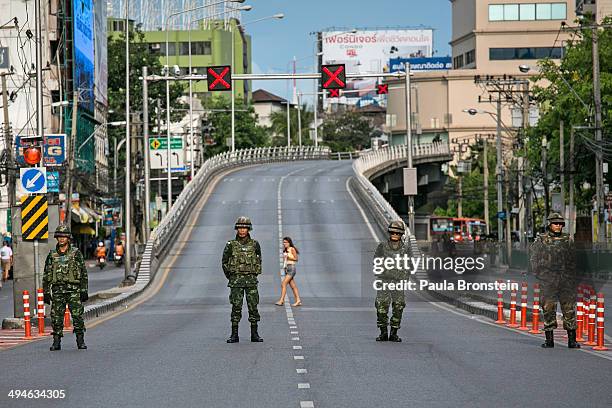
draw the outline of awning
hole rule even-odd
[[[86,224],[77,224],[73,226],[72,231],[73,234],[79,234],[92,235],[92,236],[96,234],[95,230],[93,228]]]
[[[71,209],[72,213],[72,221],[76,223],[87,224],[96,222],[96,220],[102,220],[102,216],[89,207],[80,202],[78,208],[73,206]]]

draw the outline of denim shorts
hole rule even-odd
[[[295,277],[296,271],[296,265],[294,264],[287,264],[285,268],[285,274],[292,277],[292,278]]]

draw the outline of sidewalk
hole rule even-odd
[[[89,293],[90,297],[95,293],[104,290],[116,287],[120,284],[124,277],[124,270],[123,266],[116,268],[113,263],[101,270],[96,266],[95,261],[87,259],[86,264],[88,272],[89,284]],[[5,318],[14,316],[13,301],[13,281],[4,282],[2,290],[0,290],[0,322]]]

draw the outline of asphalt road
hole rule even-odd
[[[89,294],[91,295],[99,291],[109,289],[118,286],[124,278],[124,270],[123,266],[117,268],[112,264],[101,270],[98,266],[87,267],[89,280]],[[0,290],[0,319],[7,317],[13,317],[13,281],[4,282],[2,290]],[[94,260],[87,260],[86,265],[94,264]]]
[[[374,305],[363,289],[362,254],[372,247],[371,233],[345,186],[352,171],[349,162],[300,162],[255,167],[230,174],[219,183],[198,217],[190,239],[178,238],[172,255],[178,255],[160,292],[147,302],[86,332],[88,351],[77,351],[72,336],[65,337],[62,352],[48,352],[49,342],[36,342],[0,353],[0,405],[4,407],[59,406],[82,407],[309,407],[366,407],[389,406],[451,407],[546,407],[607,406],[611,397],[606,387],[612,379],[611,361],[590,354],[561,347],[543,351],[539,346],[541,339],[525,336],[440,307],[411,295],[404,316],[401,344],[374,342],[377,332]],[[264,258],[264,273],[260,280],[262,343],[249,343],[245,304],[240,344],[225,344],[230,328],[227,283],[220,269],[221,253],[226,241],[234,236],[233,223],[239,215],[250,215],[254,224],[253,237],[260,241]],[[296,277],[304,306],[288,308],[272,305],[279,295],[279,233],[292,237],[301,254]],[[43,402],[7,398],[10,389],[65,389],[66,399]],[[282,177],[290,173],[281,184],[282,232],[279,227],[277,194]]]

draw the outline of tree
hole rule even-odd
[[[572,40],[567,43],[564,56],[559,65],[548,59],[540,61],[539,65],[541,73],[535,80],[545,80],[546,86],[536,86],[534,92],[535,97],[540,107],[541,115],[537,126],[531,129],[529,135],[528,154],[532,175],[541,180],[543,175],[540,167],[542,147],[542,141],[545,137],[549,145],[547,152],[547,170],[549,177],[547,183],[551,185],[557,184],[560,179],[559,164],[559,135],[560,121],[564,120],[565,130],[564,146],[566,161],[566,182],[569,175],[569,135],[572,126],[594,126],[592,58],[592,30],[586,28],[577,30]],[[612,145],[609,140],[612,130],[612,29],[599,30],[599,42],[603,122],[602,122],[604,162],[612,160]],[[575,153],[573,158],[575,165],[574,186],[581,186],[584,181],[588,181],[591,185],[595,186],[595,152],[598,147],[594,139],[594,129],[582,129],[575,132]],[[590,209],[594,188],[587,190],[576,188],[576,205],[578,211]],[[612,24],[612,18],[608,16],[601,24]],[[592,24],[587,18],[585,24]]]
[[[281,109],[283,110],[273,112],[270,117],[272,124],[269,130],[276,136],[272,138],[271,142],[273,146],[287,146],[287,113],[286,109]],[[303,105],[301,109],[301,113],[302,145],[312,145],[313,143],[310,137],[310,126],[314,119],[314,115],[312,111],[308,109],[306,105]],[[290,115],[291,145],[298,145],[299,140],[298,131],[298,110],[294,108],[290,108]]]
[[[334,151],[351,151],[358,150],[369,147],[374,130],[370,123],[358,113],[349,111],[326,119],[322,127],[323,137],[324,144],[330,147]]]
[[[229,150],[232,147],[226,145],[226,140],[231,138],[231,107],[230,99],[224,96],[217,96],[203,101],[204,110],[211,110],[208,114],[208,123],[214,129],[212,133],[215,144],[214,146],[206,146],[204,154],[206,158]],[[235,114],[235,148],[238,149],[261,147],[268,145],[269,139],[264,128],[257,125],[257,118],[252,105],[244,106],[240,106],[237,102]]]

